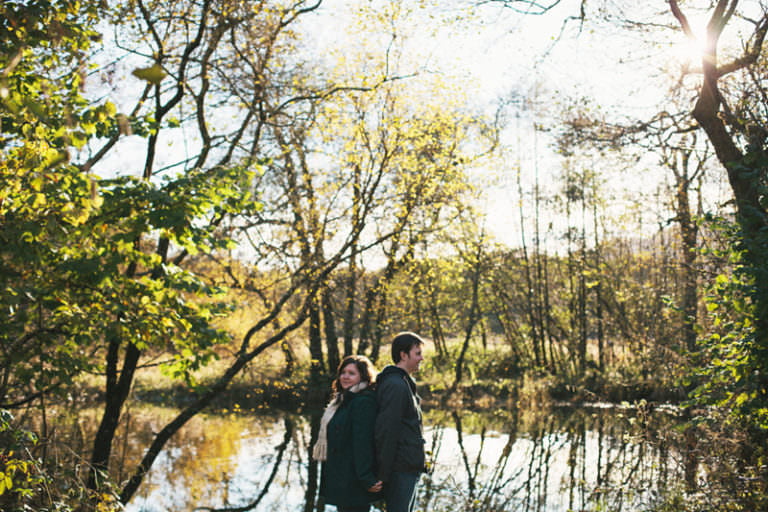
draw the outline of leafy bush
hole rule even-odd
[[[82,482],[74,475],[69,475],[59,467],[51,467],[34,454],[39,445],[39,438],[34,432],[14,426],[14,418],[9,411],[0,408],[0,478],[0,507],[5,512],[47,511],[66,512],[77,510],[92,510],[98,512],[109,512],[121,510],[116,494],[109,491],[110,485],[105,486],[101,492],[97,493],[87,490]]]

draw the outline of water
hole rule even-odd
[[[685,452],[673,447],[675,416],[661,411],[651,416],[621,409],[553,407],[535,411],[503,410],[486,413],[462,411],[427,411],[425,418],[427,444],[433,464],[431,473],[423,476],[418,489],[418,510],[441,511],[515,511],[558,512],[598,510],[631,511],[646,509],[666,487],[681,485],[695,470]],[[169,442],[126,511],[131,512],[172,512],[204,510],[301,511],[322,510],[316,503],[319,468],[308,456],[319,421],[319,414],[261,414],[240,412],[197,417]],[[132,417],[133,426],[149,434],[154,426],[139,413]],[[130,455],[134,448],[126,445],[125,453]]]

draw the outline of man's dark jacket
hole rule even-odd
[[[416,384],[406,371],[396,366],[391,365],[384,368],[376,379],[376,393],[378,408],[375,429],[375,438],[378,478],[384,482],[388,481],[392,472],[423,472],[425,468],[425,455],[420,398],[416,392]]]
[[[323,465],[320,488],[320,493],[325,499],[326,503],[344,507],[363,507],[377,498],[377,494],[369,493],[365,490],[375,484],[377,479],[374,473],[374,457],[373,432],[376,410],[375,396],[372,391],[366,389],[356,393],[345,392],[344,400],[329,423],[327,430],[327,459]]]

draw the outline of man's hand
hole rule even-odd
[[[379,481],[367,489],[368,492],[377,493],[381,491],[383,486],[383,481]]]

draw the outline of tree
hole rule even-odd
[[[81,300],[113,270],[99,268],[103,260],[116,260],[112,254],[91,252],[92,244],[111,237],[104,218],[97,219],[103,203],[96,176],[87,173],[73,163],[73,155],[90,137],[107,132],[115,110],[111,102],[86,102],[82,95],[88,51],[100,37],[93,27],[104,13],[102,4],[64,1],[34,1],[26,2],[4,2],[0,9],[0,47],[0,121],[3,127],[0,136],[0,225],[2,306],[0,340],[0,396],[4,407],[18,408],[36,405],[45,413],[46,401],[67,391],[76,377],[92,369],[103,322],[99,321],[105,310],[96,296]],[[79,481],[60,474],[55,463],[44,469],[32,458],[32,448],[23,448],[27,461],[3,456],[3,470],[32,476],[29,487],[22,485],[3,496],[3,507],[53,507],[75,505],[71,502],[93,497],[105,511],[113,507],[104,496],[88,496]],[[3,410],[2,431],[11,427]],[[9,450],[22,449],[8,442]]]
[[[592,16],[627,29],[642,30],[666,43],[679,38],[680,30],[687,39],[695,40],[697,35],[686,13],[706,14],[708,19],[702,41],[701,67],[684,66],[683,76],[667,79],[674,88],[680,90],[692,83],[695,90],[694,97],[688,106],[678,109],[667,102],[664,112],[646,124],[651,124],[663,117],[670,121],[678,135],[696,130],[704,131],[715,155],[724,169],[730,186],[738,231],[733,243],[734,253],[742,257],[735,281],[746,301],[740,305],[741,299],[734,299],[732,307],[743,315],[725,344],[721,339],[709,338],[704,348],[711,351],[711,364],[705,373],[710,382],[700,390],[712,402],[727,406],[736,415],[752,426],[765,431],[768,382],[765,373],[768,342],[766,271],[763,255],[766,249],[765,226],[768,221],[764,193],[766,183],[765,146],[766,134],[764,69],[765,65],[764,44],[768,23],[765,7],[759,4],[727,0],[698,4],[669,0],[669,13],[660,14],[642,6],[636,11],[603,5],[604,9],[585,11],[586,3],[582,3],[582,23]],[[688,276],[688,288],[683,301],[684,315],[689,317],[685,344],[692,348],[692,277]],[[686,243],[692,243],[694,233],[687,219],[679,217]],[[675,163],[680,183],[687,180],[681,167]],[[678,205],[684,205],[685,197],[677,196]],[[650,46],[641,50],[648,56],[652,50]],[[653,71],[642,71],[649,79]],[[678,154],[685,158],[685,151]]]
[[[3,143],[8,150],[3,160],[2,221],[4,276],[3,369],[5,374],[3,396],[6,405],[19,407],[58,389],[66,391],[77,374],[89,370],[105,372],[105,406],[91,454],[90,487],[100,487],[101,473],[108,468],[115,432],[136,375],[147,359],[164,354],[163,370],[200,393],[194,403],[161,430],[120,496],[126,503],[168,438],[223,390],[246,363],[304,322],[306,307],[298,306],[299,315],[254,349],[248,349],[251,338],[273,320],[298,289],[330,268],[298,268],[291,283],[245,336],[241,350],[228,369],[210,388],[200,389],[193,373],[214,358],[214,346],[230,338],[212,325],[226,309],[218,292],[187,266],[189,255],[231,248],[234,241],[222,230],[239,218],[253,218],[260,207],[251,184],[258,166],[260,132],[296,104],[321,98],[327,91],[308,94],[308,86],[285,87],[277,76],[268,90],[263,71],[273,65],[270,52],[287,53],[287,47],[277,47],[278,36],[299,16],[317,6],[302,3],[260,12],[221,1],[173,5],[136,1],[117,5],[115,13],[118,29],[136,22],[137,34],[113,42],[118,47],[136,43],[127,54],[152,54],[154,61],[133,73],[143,82],[131,113],[120,116],[112,103],[90,104],[81,91],[90,42],[98,36],[92,29],[104,9],[72,2],[3,4],[3,20],[12,35],[3,64]],[[141,168],[131,176],[102,179],[88,171],[113,164],[106,160],[126,134],[140,135],[147,143]],[[163,135],[179,126],[197,126],[199,145],[195,157],[182,157],[183,174],[168,177],[168,168],[158,163]],[[235,100],[246,104],[234,129],[223,135],[210,133],[209,106]],[[253,79],[230,82],[235,72],[221,65],[235,54],[239,71],[248,71]],[[175,116],[191,106],[192,117]]]
[[[475,329],[482,321],[484,314],[481,295],[485,290],[482,276],[487,275],[489,268],[489,260],[486,253],[488,242],[486,234],[481,230],[476,236],[466,236],[467,240],[459,245],[459,255],[463,269],[463,280],[469,289],[469,300],[460,316],[465,322],[461,348],[455,362],[455,374],[451,388],[452,392],[457,389],[462,379],[467,352],[471,340],[475,334]]]
[[[0,90],[0,114],[2,121],[0,168],[0,239],[3,247],[2,280],[2,352],[0,356],[1,388],[4,407],[12,407],[30,403],[69,382],[73,376],[90,367],[89,354],[78,347],[67,325],[72,321],[79,324],[88,316],[69,308],[67,269],[77,264],[68,251],[77,252],[77,247],[68,247],[69,240],[86,241],[91,230],[85,224],[101,204],[94,177],[83,173],[70,162],[72,149],[83,145],[87,133],[103,128],[102,122],[114,111],[112,104],[86,105],[80,94],[83,76],[81,66],[87,50],[98,35],[91,27],[102,10],[92,6],[82,10],[75,2],[29,2],[25,3],[6,3],[0,7],[2,38]]]
[[[121,241],[135,251],[130,254],[122,277],[130,283],[140,282],[157,292],[147,302],[154,304],[154,297],[167,297],[171,304],[180,302],[178,296],[168,295],[164,281],[188,274],[182,268],[189,254],[209,252],[233,246],[230,237],[222,237],[221,227],[228,225],[231,234],[239,218],[247,219],[259,215],[252,184],[268,127],[279,118],[298,114],[292,108],[323,96],[300,82],[285,86],[285,63],[294,38],[286,29],[299,17],[320,5],[301,2],[272,7],[258,6],[254,9],[229,1],[174,4],[138,1],[117,5],[115,16],[118,26],[127,28],[127,22],[134,23],[135,33],[114,43],[133,55],[153,55],[149,63],[133,73],[145,82],[128,117],[131,132],[146,137],[143,167],[138,178],[117,181],[128,185],[117,190],[110,203],[142,206],[147,218],[130,211],[116,213],[129,221],[127,230],[117,230]],[[197,385],[192,373],[211,359],[213,344],[228,339],[223,333],[208,328],[216,313],[206,309],[196,322],[188,321],[188,314],[179,315],[186,329],[173,334],[151,331],[138,340],[132,335],[143,331],[106,328],[106,405],[90,459],[95,470],[106,470],[121,411],[144,354],[166,347],[169,339],[174,343],[171,362],[165,366],[170,375],[181,379],[194,389]],[[249,340],[275,319],[289,299],[326,268],[298,267],[291,282],[245,334],[240,351],[213,385],[199,393],[195,401],[160,431],[120,495],[123,502],[129,500],[166,441],[193,415],[209,404],[253,358],[303,323],[306,305],[298,307],[299,314],[253,350]],[[163,158],[158,149],[162,135],[179,127],[194,127],[198,144],[178,162]],[[105,139],[95,141],[83,169],[107,165],[106,157],[119,141],[120,131],[115,130]],[[231,109],[236,120],[222,134],[212,130],[211,118],[216,116],[213,106]],[[157,179],[176,166],[186,171],[154,194]],[[170,315],[167,303],[154,308],[156,317],[145,325],[165,325]],[[118,325],[125,321],[122,310],[108,317]],[[148,294],[129,289],[126,296],[145,298]],[[98,486],[94,470],[89,480],[92,487]],[[145,302],[137,303],[145,311],[149,310]],[[133,197],[145,190],[148,197]]]
[[[748,277],[749,285],[746,291],[751,303],[745,314],[745,326],[739,334],[741,341],[723,353],[724,358],[717,382],[723,383],[724,377],[729,371],[735,378],[725,378],[726,389],[711,390],[736,412],[764,431],[768,431],[768,285],[768,269],[764,256],[768,247],[768,205],[765,201],[765,191],[768,184],[768,157],[766,150],[765,84],[763,74],[765,59],[763,45],[768,27],[768,13],[763,6],[740,6],[738,0],[718,0],[711,11],[707,25],[702,58],[702,77],[691,115],[707,136],[718,159],[726,171],[734,199],[739,232],[738,249],[743,255],[742,272]],[[738,21],[748,24],[749,30],[739,52],[723,59],[719,50],[724,30]],[[669,0],[670,10],[687,37],[695,37],[687,17],[676,0]]]
[[[310,68],[299,52],[296,24],[321,4],[302,0],[266,5],[223,0],[180,2],[127,0],[110,11],[115,34],[101,54],[86,52],[99,11],[64,2],[81,25],[63,53],[46,39],[26,50],[43,29],[53,11],[51,3],[28,4],[39,17],[32,35],[23,34],[4,64],[3,134],[9,157],[3,160],[2,223],[3,254],[4,350],[4,403],[18,407],[44,397],[54,389],[69,390],[73,377],[87,370],[103,376],[104,406],[90,456],[89,487],[100,490],[111,464],[117,429],[139,373],[158,361],[162,371],[192,392],[193,400],[157,431],[119,494],[123,504],[130,500],[166,443],[187,421],[214,401],[242,371],[271,346],[282,343],[309,322],[312,355],[322,359],[322,307],[336,270],[379,247],[396,262],[406,261],[415,241],[449,224],[466,189],[463,172],[467,121],[442,104],[411,102],[403,81],[393,81],[391,52],[363,79]],[[219,318],[235,306],[214,282],[225,274],[229,284],[258,302],[249,325],[236,337],[215,327]],[[88,58],[115,57],[99,64],[103,81],[80,88]],[[221,374],[199,383],[198,370],[225,353]],[[28,8],[8,3],[5,20],[12,24]],[[139,140],[144,146],[131,159],[121,160],[124,146]],[[124,111],[89,98],[120,95]],[[221,264],[214,276],[204,274],[201,260]],[[330,308],[325,310],[326,337],[333,338]],[[61,67],[62,83],[45,81]]]

